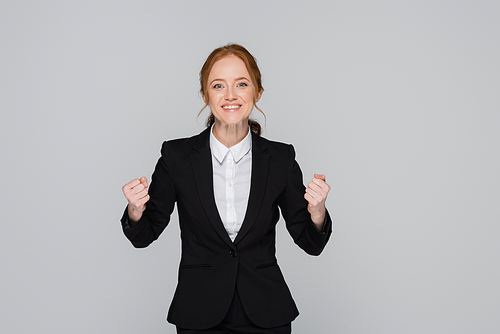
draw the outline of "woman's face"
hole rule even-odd
[[[254,107],[255,86],[251,81],[250,76],[243,61],[237,57],[232,55],[223,58],[214,63],[209,75],[208,82],[208,102],[216,121],[228,126],[241,124],[244,125],[248,123],[248,118]],[[260,100],[261,93],[259,93],[255,100],[256,101]]]

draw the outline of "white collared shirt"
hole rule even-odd
[[[252,160],[252,142],[250,128],[246,137],[236,145],[228,148],[217,140],[213,134],[213,125],[210,134],[210,147],[212,154],[214,193],[216,205],[221,219],[228,234],[232,241],[234,241],[240,229],[244,219],[247,207],[250,189]]]

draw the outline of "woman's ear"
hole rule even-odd
[[[255,103],[259,101],[264,91],[264,89],[261,89],[257,94],[255,101]]]

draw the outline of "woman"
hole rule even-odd
[[[214,50],[207,59],[200,73],[201,94],[205,103],[212,110],[205,130],[197,136],[165,142],[149,188],[145,177],[133,180],[122,188],[128,203],[122,221],[124,233],[135,247],[145,247],[158,238],[168,223],[175,203],[177,203],[182,243],[182,250],[177,288],[168,314],[168,321],[176,325],[178,333],[291,333],[291,321],[299,314],[275,258],[275,227],[281,210],[288,230],[297,245],[311,255],[319,255],[328,241],[331,231],[331,220],[325,207],[325,200],[330,189],[323,175],[315,174],[307,189],[303,186],[302,175],[292,146],[260,138],[260,125],[248,117],[263,94],[260,71],[253,56],[241,45],[231,44]]]

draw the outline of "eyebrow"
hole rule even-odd
[[[236,79],[235,80],[235,81],[244,80],[251,81],[247,78],[245,77],[241,77]],[[210,84],[210,86],[213,82],[218,81],[226,81],[222,79],[215,79],[211,81]]]

